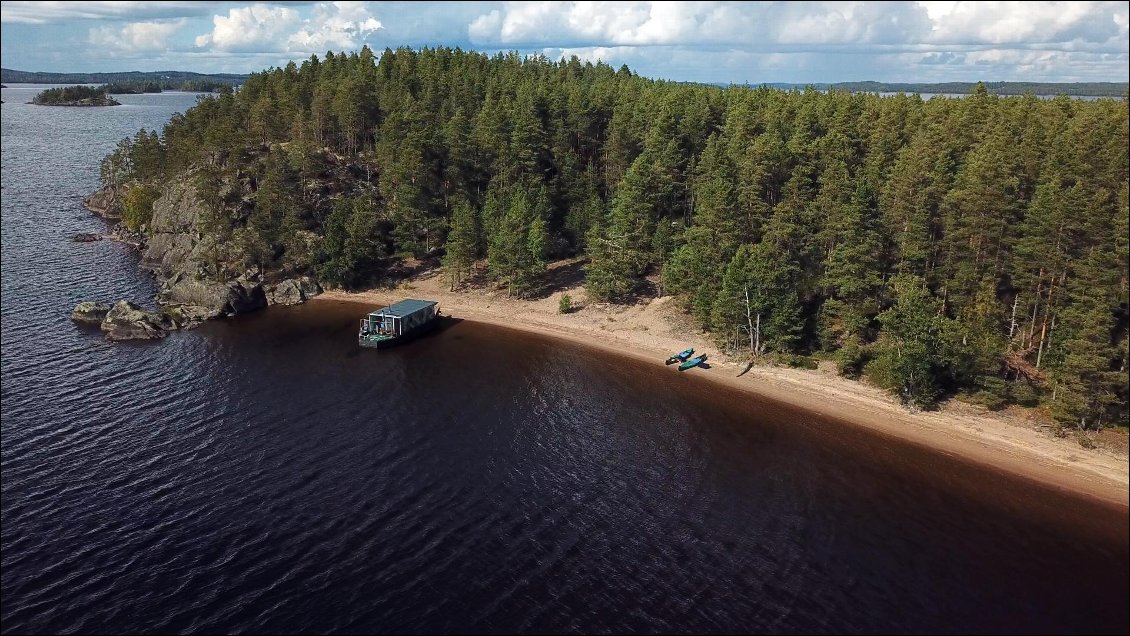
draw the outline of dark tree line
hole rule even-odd
[[[108,83],[100,87],[110,94],[132,94],[159,93],[163,92],[163,88],[160,82],[153,81],[147,82],[135,82],[131,83],[125,82]]]
[[[2,68],[0,72],[0,81],[7,83],[65,84],[136,84],[155,83],[165,90],[177,90],[209,92],[220,86],[237,86],[245,82],[248,76],[239,74],[204,74],[180,71],[140,72],[141,71],[98,73],[57,73],[31,72]],[[189,88],[190,86],[205,87],[210,88]]]
[[[1046,403],[1062,420],[1088,427],[1127,420],[1127,99],[1086,101],[991,96],[982,86],[962,100],[705,86],[648,80],[606,65],[437,49],[385,51],[378,59],[368,48],[254,74],[238,91],[206,98],[169,123],[161,135],[142,131],[103,162],[105,183],[134,188],[190,172],[216,218],[215,229],[241,248],[247,264],[315,270],[326,282],[358,287],[378,280],[398,257],[441,253],[452,286],[461,283],[477,260],[486,259],[488,275],[515,295],[537,293],[548,259],[587,254],[586,285],[590,298],[630,302],[649,281],[684,300],[689,311],[731,349],[761,354],[835,356],[845,374],[864,374],[915,404],[928,405],[943,396],[963,391],[990,405]]]

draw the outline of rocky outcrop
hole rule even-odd
[[[117,220],[121,218],[122,209],[120,192],[116,188],[110,187],[105,187],[96,191],[83,199],[83,203],[85,207],[101,217],[110,220]]]
[[[71,314],[71,319],[76,322],[92,324],[101,324],[112,307],[106,303],[94,301],[83,301],[76,305]]]
[[[323,290],[319,284],[308,276],[284,280],[277,284],[269,287],[266,291],[266,296],[269,304],[290,305],[300,304],[317,295],[321,294]]]
[[[225,283],[205,280],[187,278],[182,275],[178,275],[168,281],[158,295],[158,301],[164,305],[195,307],[197,312],[210,318],[245,313],[263,308],[267,305],[267,299],[263,288],[260,283],[244,279],[239,279]]]
[[[115,341],[141,339],[154,339],[163,338],[169,330],[176,329],[177,325],[165,314],[146,310],[128,301],[120,300],[109,310],[101,324],[101,328],[107,339]]]
[[[169,184],[161,196],[154,202],[152,219],[149,224],[146,247],[142,255],[142,265],[163,279],[170,278],[180,273],[194,274],[208,261],[202,245],[203,227],[205,210],[197,195],[196,189],[190,179],[179,179]]]
[[[176,328],[181,329],[190,329],[197,326],[204,321],[218,318],[223,316],[223,314],[212,311],[206,308],[192,305],[170,305],[162,307],[162,312],[172,321]]]
[[[111,233],[102,237],[128,245],[136,249],[141,249],[146,245],[145,236],[142,232],[130,230],[123,223],[118,223],[113,229]]]
[[[169,330],[190,328],[203,321],[255,311],[271,304],[299,304],[323,292],[316,280],[308,276],[296,276],[268,286],[263,285],[264,272],[255,269],[240,273],[245,258],[234,242],[216,239],[210,211],[198,197],[195,176],[191,172],[167,183],[153,206],[153,214],[142,235],[128,232],[121,224],[105,237],[135,245],[141,252],[141,266],[154,274],[161,286],[157,296],[160,312],[148,312],[126,301],[115,304],[101,324],[109,339],[160,338]],[[106,218],[115,218],[121,212],[120,193],[110,188],[104,188],[83,200],[87,207]],[[227,202],[228,222],[247,217],[254,202],[234,195],[230,182],[220,196]],[[309,232],[311,245],[319,237]]]
[[[94,233],[77,233],[72,237],[72,241],[77,242],[94,242],[98,241],[102,239],[102,235]]]

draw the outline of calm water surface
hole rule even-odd
[[[25,105],[35,89],[3,90],[2,237],[0,628],[5,632],[787,632],[1127,632],[1130,570],[1126,509],[1116,510],[768,402],[710,387],[693,377],[505,329],[458,322],[408,347],[377,353],[355,347],[356,306],[323,302],[212,324],[153,343],[112,345],[66,318],[72,304],[87,298],[150,300],[155,285],[137,271],[137,256],[114,243],[72,244],[70,235],[104,227],[81,208],[80,198],[97,186],[97,162],[124,134],[160,124],[195,101],[192,94],[122,96],[123,107],[78,110]]]

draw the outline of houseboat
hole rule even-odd
[[[434,301],[414,299],[407,299],[370,313],[361,320],[358,340],[359,346],[381,349],[403,343],[436,326],[438,315],[438,302]]]

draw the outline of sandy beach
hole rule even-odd
[[[759,365],[738,378],[745,365],[727,358],[675,305],[672,297],[647,298],[632,306],[590,303],[578,281],[581,263],[575,260],[552,264],[549,279],[558,281],[551,294],[536,300],[507,299],[505,289],[473,288],[452,292],[439,269],[426,270],[397,287],[350,293],[331,289],[313,301],[351,301],[373,306],[411,297],[437,300],[444,315],[528,331],[602,349],[661,366],[666,356],[690,346],[709,355],[710,368],[691,371],[694,382],[712,382],[765,397],[893,437],[1127,508],[1130,476],[1123,432],[1108,432],[1121,445],[1098,440],[1095,448],[1086,448],[1073,436],[1057,438],[1047,420],[1034,410],[1015,407],[999,413],[954,400],[931,412],[910,412],[880,388],[837,376],[833,365],[824,362],[816,371]],[[569,294],[576,309],[567,314],[558,313],[561,295]]]

